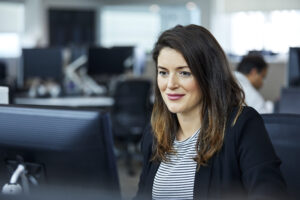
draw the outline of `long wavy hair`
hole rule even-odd
[[[192,25],[185,26],[177,25],[177,26],[162,33],[158,39],[153,50],[153,58],[157,66],[157,61],[159,53],[165,46],[176,50],[182,54],[198,84],[202,94],[201,129],[196,146],[197,155],[194,159],[197,163],[199,167],[205,165],[214,154],[220,150],[223,144],[226,125],[229,115],[236,106],[238,110],[232,125],[234,124],[242,110],[244,103],[244,94],[232,74],[225,54],[218,42],[210,32],[202,26]],[[174,153],[173,144],[176,134],[179,128],[179,123],[176,114],[170,112],[162,98],[156,79],[155,90],[155,99],[151,119],[151,123],[154,135],[154,152],[152,160],[167,161],[167,154]]]

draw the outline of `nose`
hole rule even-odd
[[[167,87],[170,89],[176,89],[178,86],[178,76],[177,78],[176,74],[170,74],[169,79],[168,77],[168,82]]]

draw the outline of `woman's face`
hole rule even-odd
[[[197,82],[192,74],[188,65],[181,53],[171,48],[165,47],[159,52],[157,62],[157,66],[158,74],[157,81],[158,87],[161,93],[162,97],[170,112],[178,114],[187,114],[199,109],[202,96]]]

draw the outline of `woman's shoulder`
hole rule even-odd
[[[259,141],[263,142],[262,143],[262,144],[266,144],[270,143],[266,128],[265,129],[264,121],[260,114],[253,108],[252,107],[244,106],[239,116],[238,116],[235,121],[235,118],[238,112],[238,108],[234,109],[237,111],[232,112],[231,120],[228,125],[226,134],[227,136],[227,140],[231,140],[232,138],[235,143],[240,145],[245,146],[244,144],[255,144],[255,142],[259,137]]]
[[[238,117],[237,115],[240,108],[238,107],[233,108],[231,113],[230,114],[229,120],[231,123],[232,124],[235,120],[235,123],[233,123],[238,125],[246,122],[251,119],[262,120],[262,118],[260,114],[253,108],[248,106],[243,106],[239,115]]]
[[[149,125],[151,124],[147,125],[143,133],[143,135],[141,141],[141,149],[143,154],[149,154],[149,151],[152,151],[153,141],[154,137],[151,125]]]
[[[264,122],[261,116],[254,108],[246,106],[243,106],[241,111],[239,115],[237,116],[239,108],[234,108],[230,115],[228,123],[228,128],[227,126],[229,132],[234,132],[237,136],[243,134],[246,129],[248,133],[250,131],[254,133],[250,134],[252,135],[256,135],[254,132],[258,132],[265,131]]]

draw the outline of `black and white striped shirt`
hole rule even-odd
[[[171,154],[166,157],[170,160],[167,162],[161,162],[161,163],[155,177],[152,190],[152,199],[193,199],[193,195],[194,181],[196,169],[196,163],[193,159],[196,155],[196,144],[197,140],[200,130],[198,130],[189,138],[183,141],[179,141],[175,140],[173,145],[176,152],[176,154]]]

